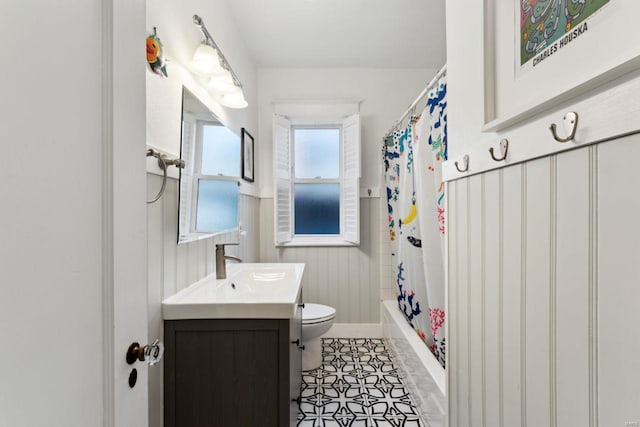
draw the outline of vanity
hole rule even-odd
[[[230,264],[227,279],[216,279],[214,275],[205,278],[163,301],[164,337],[166,346],[164,364],[164,426],[169,427],[196,427],[209,426],[232,427],[283,427],[296,425],[301,380],[302,302],[301,280],[305,264],[258,264]]]

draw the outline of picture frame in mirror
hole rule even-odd
[[[244,128],[242,128],[241,136],[242,170],[242,179],[248,182],[252,182],[253,183],[255,179],[254,174],[255,170],[254,163],[254,139],[252,135]]]

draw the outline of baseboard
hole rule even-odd
[[[323,338],[382,338],[383,336],[382,323],[367,323],[363,324],[349,323],[335,323],[327,333],[323,335]]]

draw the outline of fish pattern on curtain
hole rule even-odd
[[[443,366],[445,365],[446,346],[444,332],[445,313],[444,298],[444,248],[445,234],[444,185],[442,181],[441,164],[447,157],[446,102],[446,83],[443,77],[430,92],[424,112],[418,117],[412,115],[405,129],[395,131],[386,138],[383,151],[387,189],[389,232],[391,241],[392,263],[395,269],[398,305],[407,320]]]

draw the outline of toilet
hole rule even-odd
[[[302,370],[307,371],[317,369],[322,365],[322,347],[321,336],[330,329],[334,322],[336,314],[336,310],[331,307],[319,304],[305,303],[302,315],[302,334],[304,349],[302,359]]]

